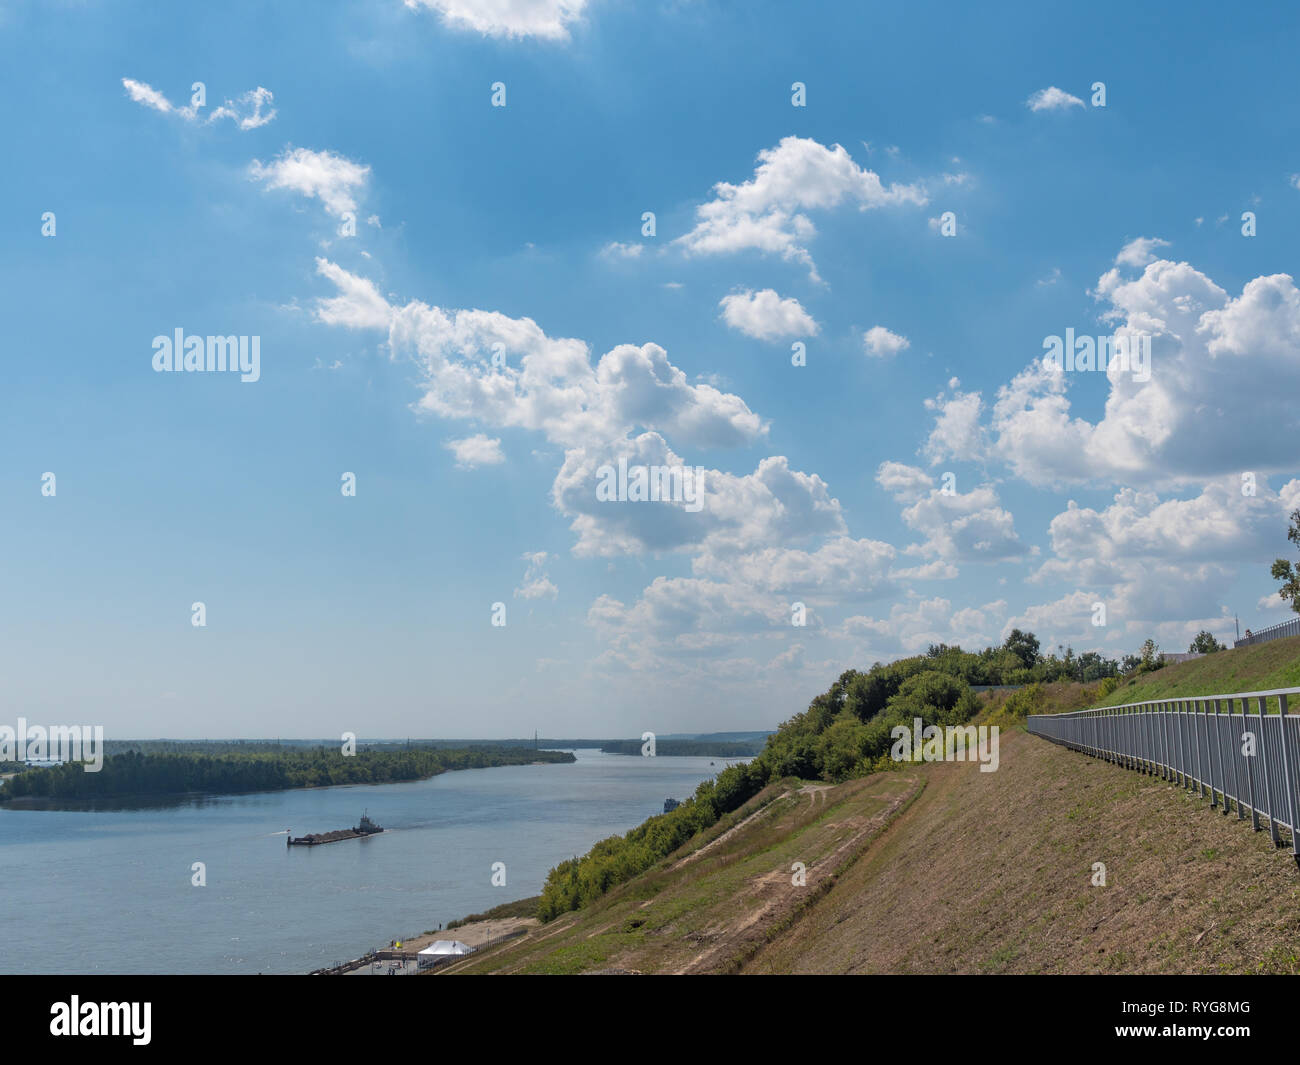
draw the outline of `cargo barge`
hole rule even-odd
[[[308,834],[302,837],[293,837],[290,831],[286,841],[286,846],[313,846],[350,839],[360,838],[384,832],[383,828],[370,820],[364,813],[358,825],[350,829],[345,829],[316,834]]]

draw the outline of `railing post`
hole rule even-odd
[[[1156,712],[1157,722],[1160,726],[1160,750],[1161,764],[1160,775],[1162,780],[1169,780],[1169,727],[1169,723],[1165,719],[1165,703],[1156,702]]]
[[[1169,782],[1172,772],[1172,752],[1168,716],[1163,702],[1157,702],[1153,704],[1156,712],[1160,738],[1162,761],[1162,779]]]
[[[1191,735],[1195,748],[1194,764],[1196,776],[1196,789],[1198,798],[1203,798],[1204,792],[1204,769],[1201,757],[1200,730],[1200,719],[1199,708],[1202,700],[1196,699],[1191,704]]]
[[[1245,760],[1249,786],[1249,797],[1252,819],[1252,826],[1254,831],[1260,831],[1259,816],[1255,787],[1255,775],[1253,769],[1254,757],[1247,758],[1243,752],[1242,756]],[[1248,727],[1248,698],[1243,696],[1242,701],[1242,743]]]
[[[1225,816],[1229,813],[1228,800],[1228,782],[1223,755],[1223,748],[1222,727],[1220,719],[1220,700],[1216,698],[1214,702],[1214,721],[1215,751],[1217,756],[1222,799],[1222,811]]]
[[[1151,773],[1153,778],[1159,775],[1160,768],[1160,751],[1158,729],[1158,718],[1153,704],[1147,703],[1148,727],[1150,739],[1151,763]]]
[[[1117,710],[1116,714],[1117,734],[1117,747],[1119,751],[1119,759],[1118,764],[1123,768],[1127,768],[1127,708]]]
[[[1266,704],[1266,698],[1261,696],[1256,699],[1259,718],[1259,740],[1257,748],[1262,757],[1265,788],[1265,794],[1268,804],[1268,816],[1270,836],[1275,847],[1280,845],[1275,818],[1277,812],[1269,763],[1267,737],[1264,727]]]
[[[1198,753],[1200,755],[1203,741],[1204,752],[1201,759],[1203,791],[1201,797],[1208,791],[1212,801],[1214,797],[1213,778],[1213,766],[1211,760],[1211,752],[1208,729],[1208,700],[1202,698],[1198,703]]]
[[[1179,774],[1183,766],[1182,740],[1179,736],[1178,729],[1178,715],[1174,713],[1174,703],[1165,701],[1165,721],[1169,726],[1169,744],[1170,778],[1176,784],[1180,784]]]
[[[1139,705],[1138,710],[1138,742],[1141,746],[1141,760],[1139,764],[1144,775],[1151,775],[1151,743],[1147,734],[1147,710]]]
[[[1154,716],[1151,705],[1148,703],[1145,710],[1147,725],[1148,742],[1150,761],[1150,772],[1153,777],[1158,773],[1158,747]]]
[[[1138,740],[1138,721],[1136,708],[1130,708],[1128,715],[1129,720],[1128,729],[1128,744],[1130,752],[1130,768],[1136,771],[1140,769],[1140,744]]]
[[[1119,710],[1119,752],[1121,756],[1118,763],[1125,769],[1132,769],[1134,765],[1132,753],[1134,749],[1134,742],[1128,733],[1132,732],[1132,709]]]
[[[1206,748],[1205,765],[1212,811],[1217,805],[1217,797],[1215,787],[1215,781],[1212,740],[1210,732],[1209,699],[1202,700],[1204,721],[1203,729],[1206,739]]]
[[[1157,724],[1160,734],[1161,756],[1162,760],[1161,775],[1163,780],[1169,781],[1169,750],[1165,715],[1163,709],[1163,704],[1156,703]]]
[[[1283,762],[1284,783],[1286,794],[1292,841],[1292,854],[1300,864],[1300,821],[1297,817],[1297,807],[1295,791],[1296,782],[1293,776],[1291,756],[1288,751],[1287,718],[1287,710],[1288,702],[1286,694],[1279,694],[1279,731]]]
[[[1180,775],[1179,783],[1186,790],[1190,785],[1188,767],[1186,736],[1186,722],[1181,703],[1175,700],[1169,704],[1175,708],[1173,718],[1178,738],[1178,755]]]
[[[1244,791],[1240,777],[1240,756],[1239,743],[1235,738],[1235,727],[1232,721],[1233,711],[1233,700],[1228,698],[1228,753],[1231,757],[1232,772],[1235,795],[1237,820],[1244,820]]]

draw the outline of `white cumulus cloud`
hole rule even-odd
[[[726,324],[744,334],[760,340],[778,340],[791,337],[817,335],[818,325],[795,298],[781,298],[772,288],[756,292],[744,289],[724,297],[720,302]]]
[[[863,334],[863,346],[867,354],[881,358],[890,358],[909,348],[911,343],[906,337],[894,333],[882,326],[876,325]]]
[[[249,169],[250,177],[271,189],[288,189],[307,197],[319,199],[329,213],[338,216],[357,210],[357,194],[366,185],[370,172],[369,166],[357,163],[329,151],[315,151],[304,148],[286,148],[275,160],[265,165],[255,159]]]
[[[884,185],[877,173],[859,167],[840,144],[827,147],[812,139],[788,136],[773,148],[760,151],[753,178],[738,185],[720,181],[714,188],[714,198],[696,208],[696,226],[677,241],[691,254],[727,254],[748,250],[774,254],[806,266],[814,280],[819,279],[807,245],[817,231],[805,211],[831,209],[848,202],[864,210],[908,203],[925,204],[928,198],[920,185]]]

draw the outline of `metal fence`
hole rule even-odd
[[[1300,616],[1295,619],[1274,625],[1241,639],[1235,640],[1234,649],[1286,637],[1300,635]]]
[[[1156,700],[1056,715],[1030,715],[1027,722],[1030,733],[1116,764],[1178,783],[1228,815],[1234,805],[1238,820],[1244,820],[1248,810],[1256,832],[1264,821],[1276,846],[1280,846],[1279,826],[1291,832],[1291,850],[1300,864],[1300,850],[1295,829],[1300,803],[1300,715],[1288,713],[1288,699],[1300,695],[1300,687],[1204,697]]]

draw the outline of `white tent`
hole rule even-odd
[[[473,948],[457,940],[439,940],[418,952],[418,959],[420,964],[430,964],[448,957],[473,953]]]

